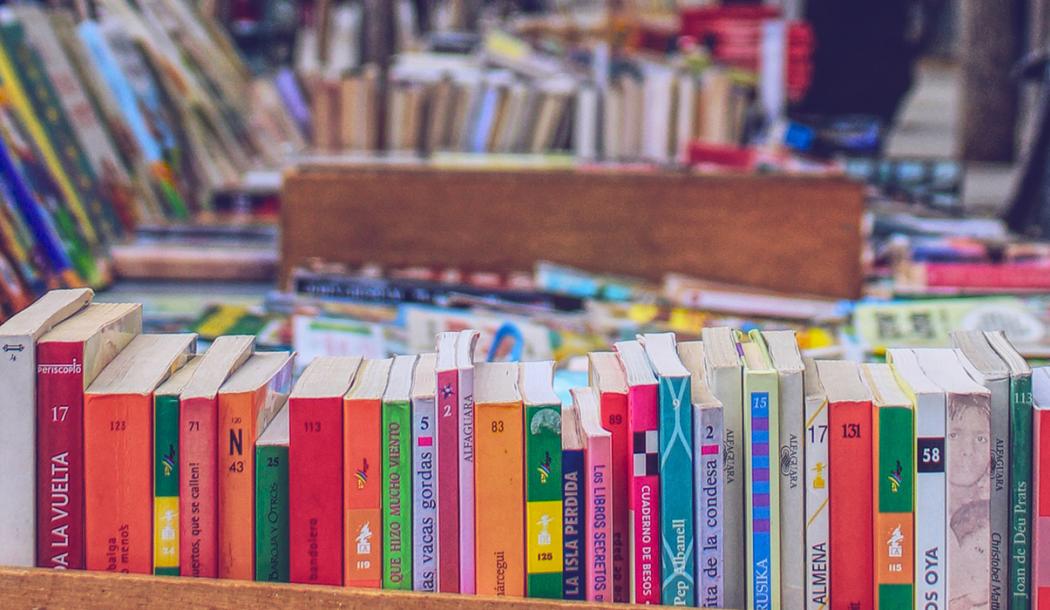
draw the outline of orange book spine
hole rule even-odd
[[[86,567],[90,570],[148,574],[152,571],[152,399],[149,395],[113,395],[89,394],[85,396],[84,429]]]
[[[258,402],[254,393],[220,394],[218,400],[219,407],[218,522],[219,560],[219,577],[226,579],[253,580],[255,551],[254,544],[254,444],[256,436],[255,424],[258,408]]]
[[[476,582],[478,595],[509,596],[525,596],[524,470],[524,416],[522,403],[503,404],[478,404],[475,410],[475,466]]]
[[[382,581],[382,548],[381,453],[381,400],[349,400],[344,401],[344,542],[344,582],[347,587],[380,588]]]

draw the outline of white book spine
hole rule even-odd
[[[459,519],[460,543],[460,594],[474,594],[476,586],[475,573],[475,501],[474,484],[474,371],[472,367],[459,370],[458,386],[459,390],[459,425],[460,433],[459,456]]]
[[[779,425],[780,465],[780,496],[781,514],[780,518],[781,554],[781,599],[783,608],[803,608],[805,604],[806,576],[805,530],[806,518],[804,501],[805,497],[802,475],[804,458],[802,446],[805,422],[803,375],[801,371],[780,373],[779,380],[780,417]]]
[[[709,368],[711,390],[723,405],[723,458],[724,490],[723,505],[725,517],[723,521],[724,555],[723,579],[725,584],[724,608],[743,608],[745,603],[745,526],[743,462],[741,458],[743,433],[743,378],[741,366]]]
[[[578,92],[576,102],[573,139],[576,149],[576,157],[581,160],[592,161],[596,159],[598,154],[597,140],[598,128],[598,113],[599,101],[597,89],[590,87],[583,87]]]
[[[723,498],[724,494],[723,484],[724,476],[722,455],[723,451],[723,408],[715,406],[696,410],[694,414],[694,435],[695,453],[699,458],[699,464],[696,470],[695,495],[695,522],[699,542],[696,546],[696,562],[699,584],[698,605],[702,607],[720,608],[725,607],[724,594],[725,583],[724,562],[725,542],[723,532],[724,510]]]
[[[805,609],[810,610],[824,610],[829,607],[829,555],[828,466],[829,462],[828,431],[828,403],[825,396],[809,396],[805,402],[805,453],[804,458],[805,480],[805,512],[806,516],[805,539],[806,550],[805,567],[806,572]]]
[[[946,582],[947,549],[946,530],[946,470],[945,437],[947,414],[944,394],[921,394],[916,397],[916,437],[917,461],[915,533],[916,537],[915,557],[917,592],[916,598],[921,607],[933,610],[946,610],[948,606]]]
[[[412,441],[413,451],[413,590],[418,591],[433,592],[437,591],[438,565],[436,560],[438,547],[436,466],[436,402],[434,397],[412,400],[413,435]]]
[[[991,504],[990,525],[991,534],[990,559],[991,597],[990,610],[1005,610],[1009,596],[1010,526],[1011,501],[1008,470],[1009,446],[1010,382],[1009,377],[984,383],[991,394],[991,412],[990,416],[991,434],[991,479],[990,500]]]
[[[4,473],[0,478],[0,566],[33,567],[35,563],[35,542],[36,402],[35,344],[32,336],[6,336],[0,344],[3,350],[0,357],[0,418],[0,460]]]

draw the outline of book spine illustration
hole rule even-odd
[[[520,402],[507,404],[484,404],[477,407],[476,445],[477,587],[479,595],[523,597],[525,593],[524,472],[523,458],[524,444],[522,407]]]
[[[411,538],[412,510],[411,489],[411,409],[410,402],[384,403],[382,416],[383,456],[382,494],[383,498],[383,589],[412,590],[412,561]]]
[[[290,576],[289,489],[289,447],[280,445],[260,445],[255,448],[255,515],[254,581],[289,582]]]
[[[343,497],[344,474],[343,465],[343,401],[341,397],[309,398],[294,397],[289,399],[289,455],[288,460],[289,498],[289,577],[292,583],[342,585],[344,576],[343,555],[344,526]]]
[[[991,530],[989,575],[991,580],[990,597],[990,610],[1005,610],[1009,588],[1009,575],[1011,506],[1009,477],[1010,439],[1010,395],[1009,378],[985,382],[991,394],[991,410],[990,415],[991,437],[990,501],[991,505],[990,522]]]
[[[724,493],[724,556],[725,608],[744,608],[746,587],[745,566],[745,491],[744,464],[741,458],[744,440],[744,422],[742,368],[738,366],[711,368],[712,391],[723,404],[724,430],[723,445]]]
[[[560,599],[562,594],[563,542],[562,506],[561,421],[560,405],[543,405],[525,407],[526,459],[525,463],[526,501],[526,567],[527,573],[526,592],[529,597]]]
[[[5,389],[0,395],[0,415],[5,423],[0,429],[0,464],[4,464],[7,472],[0,480],[0,541],[0,565],[19,567],[33,567],[35,563],[36,541],[36,482],[37,466],[36,453],[37,441],[36,348],[32,336],[5,336],[0,343],[6,356],[0,359],[0,384]]]
[[[873,431],[874,466],[875,547],[876,603],[878,608],[889,610],[911,606],[914,601],[914,464],[914,427],[913,412],[910,408],[883,407],[876,410]]]
[[[618,393],[603,393],[600,398],[601,420],[604,428],[609,431],[612,437],[612,455],[613,465],[611,491],[612,502],[617,508],[612,514],[612,567],[613,601],[625,603],[629,601],[629,516],[628,505],[631,465],[631,454],[627,395]]]
[[[253,500],[255,496],[254,483],[254,466],[255,418],[253,412],[253,394],[219,394],[219,425],[218,446],[221,458],[218,463],[218,521],[219,577],[224,579],[251,580],[255,576],[254,564],[255,551],[253,537],[255,529]]]
[[[874,548],[872,489],[873,482],[872,433],[871,402],[838,402],[830,404],[829,419],[829,459],[831,464],[829,497],[830,563],[831,600],[835,607],[849,608],[852,603],[862,608],[874,606],[873,568]]]
[[[1010,484],[1011,488],[1010,557],[1010,598],[1009,603],[1011,608],[1028,608],[1030,603],[1031,544],[1032,481],[1033,448],[1032,441],[1032,382],[1030,374],[1013,377],[1011,381],[1010,424]]]
[[[179,494],[180,516],[180,572],[182,576],[218,578],[218,477],[218,416],[216,398],[183,399],[180,404]]]
[[[584,544],[585,516],[582,512],[585,500],[584,480],[584,452],[578,449],[562,451],[563,484],[563,599],[572,600],[586,600],[584,576],[584,565],[586,561],[586,548]]]
[[[644,604],[661,604],[660,499],[660,474],[658,393],[657,386],[638,386],[630,389],[628,398],[631,417],[632,461],[630,496],[630,516],[632,548],[631,561],[631,603]]]
[[[85,569],[84,543],[83,384],[83,344],[41,343],[37,349],[37,539],[36,557],[37,567],[68,569]]]
[[[989,563],[990,555],[990,516],[991,512],[990,489],[992,483],[990,475],[991,452],[989,444],[991,430],[989,394],[948,394],[946,443],[947,463],[947,570],[948,598],[990,599],[991,586]]]
[[[777,464],[778,453],[773,439],[777,438],[776,416],[777,412],[776,395],[770,388],[760,389],[745,388],[748,409],[745,415],[745,434],[750,466],[747,471],[747,498],[746,502],[749,558],[748,585],[755,610],[774,610],[779,608],[780,598],[778,588],[777,570],[779,561],[777,516],[778,502],[776,487],[779,480],[775,475],[778,471]],[[765,385],[754,381],[756,388]]]
[[[382,476],[381,417],[381,402],[377,400],[346,400],[344,410],[344,481],[345,497],[344,546],[345,586],[365,588],[380,588],[382,584],[382,510],[381,481]]]
[[[915,519],[916,547],[914,560],[917,587],[916,598],[942,609],[947,607],[947,575],[946,468],[948,457],[945,451],[945,437],[947,414],[943,395],[918,395],[916,402],[916,515]]]
[[[146,574],[150,573],[152,560],[150,441],[151,417],[149,397],[113,395],[89,395],[85,400],[84,416],[85,532],[86,570]]]
[[[437,560],[438,542],[437,519],[438,492],[436,482],[436,445],[435,441],[436,409],[436,400],[432,397],[413,401],[412,407],[413,429],[412,437],[413,455],[413,588],[417,591],[433,592],[437,590],[438,565]]]
[[[830,554],[828,495],[829,466],[828,427],[828,401],[822,397],[806,398],[805,442],[806,518],[806,610],[823,610],[829,606],[829,558]]]
[[[476,593],[475,538],[475,488],[474,471],[475,467],[474,426],[474,368],[458,370],[459,468],[459,534],[460,538],[459,551],[460,572],[459,593],[472,594]]]
[[[804,393],[802,373],[780,374],[778,391],[779,405],[779,484],[780,506],[781,600],[783,608],[802,608],[805,604],[806,563],[804,488],[802,472],[804,420]]]
[[[153,574],[175,576],[179,575],[179,473],[178,469],[179,451],[179,397],[175,395],[163,395],[155,397],[153,459],[154,475],[154,543]]]
[[[437,372],[437,434],[438,562],[439,592],[459,592],[460,577],[459,555],[459,525],[460,521],[459,508],[459,423],[458,372],[454,370]]]
[[[661,477],[661,535],[663,554],[662,602],[666,605],[695,605],[694,541],[693,528],[693,430],[690,382],[689,377],[674,378],[663,377],[659,378],[660,439]]]
[[[1050,410],[1037,410],[1034,414],[1033,450],[1035,454],[1033,462],[1033,528],[1034,540],[1041,541],[1050,539]],[[1043,544],[1032,544],[1032,589],[1033,593],[1032,608],[1036,610],[1043,610],[1050,605],[1050,546]]]
[[[614,506],[610,499],[612,466],[611,437],[596,437],[588,440],[585,456],[586,494],[585,502],[586,512],[585,524],[587,601],[612,602],[611,555],[611,528],[610,519]],[[682,408],[691,409],[688,399]]]
[[[698,464],[696,472],[695,497],[696,524],[697,530],[696,561],[698,584],[698,605],[705,607],[722,608],[724,604],[724,523],[722,443],[723,431],[723,412],[721,408],[694,409],[694,435]]]

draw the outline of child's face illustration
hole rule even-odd
[[[988,435],[988,420],[983,417],[978,409],[971,408],[966,410],[956,418],[949,420],[949,452],[948,469],[951,484],[959,486],[973,486],[989,471],[991,456]]]

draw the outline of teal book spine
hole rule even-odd
[[[662,583],[662,604],[695,606],[696,593],[694,563],[694,522],[693,502],[694,498],[693,457],[693,416],[690,377],[659,377],[659,427],[661,491],[661,526],[663,578]]]
[[[1011,610],[1029,608],[1031,599],[1032,573],[1031,535],[1032,529],[1032,477],[1033,399],[1031,374],[1012,376],[1010,387],[1011,394],[1010,407],[1010,458],[1009,479],[1011,488],[1009,586],[1009,606]]]
[[[178,450],[179,397],[175,395],[160,395],[155,397],[154,430],[154,552],[153,573],[157,575],[178,576],[180,572],[179,563],[179,493]]]
[[[383,403],[382,420],[383,446],[382,481],[384,548],[382,560],[383,589],[412,590],[412,500],[411,407],[408,401]]]
[[[536,598],[563,599],[563,539],[561,411],[560,405],[530,405],[525,408],[525,432],[526,460],[525,465],[526,503],[526,570],[526,596]]]
[[[255,520],[256,524],[255,539],[256,560],[255,565],[255,581],[289,582],[289,551],[288,454],[288,445],[258,445],[256,451]]]

